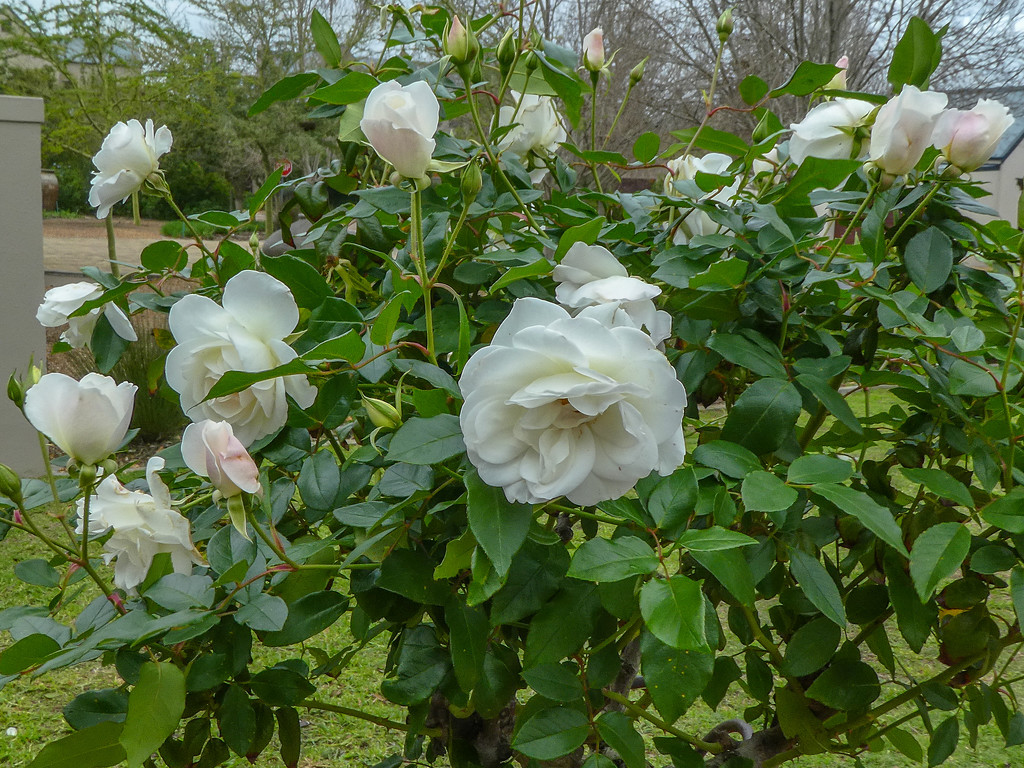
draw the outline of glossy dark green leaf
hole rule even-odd
[[[836,624],[826,617],[819,617],[806,624],[796,631],[787,644],[785,652],[785,664],[782,671],[786,675],[800,677],[811,674],[822,668],[831,658],[838,647],[843,632]]]
[[[247,693],[239,685],[229,685],[224,695],[218,713],[218,721],[220,734],[231,751],[240,757],[244,757],[256,732],[256,716],[254,707]]]
[[[921,601],[927,600],[942,580],[950,576],[962,563],[969,551],[971,540],[970,532],[961,523],[947,522],[932,526],[919,535],[913,545],[910,557],[910,575]]]
[[[660,146],[660,138],[657,133],[649,131],[640,135],[634,143],[632,151],[636,160],[642,163],[649,163],[657,156]]]
[[[385,679],[381,684],[381,692],[390,700],[401,705],[410,706],[426,700],[451,671],[452,667],[449,653],[439,645],[432,626],[420,625],[404,632],[401,643],[398,664],[395,677]]]
[[[307,88],[319,81],[319,75],[313,72],[307,72],[286,77],[279,81],[260,96],[250,108],[247,115],[251,117],[265,110],[272,104],[278,101],[286,101],[296,98]]]
[[[450,638],[449,647],[456,679],[465,693],[473,690],[483,671],[484,659],[490,627],[486,613],[482,609],[468,606],[457,598],[452,598],[445,609],[445,620],[449,627]]]
[[[214,591],[212,579],[204,575],[188,575],[176,573],[172,573],[165,576],[143,592],[144,596],[158,605],[172,611],[184,610],[192,607],[207,608],[211,607],[214,597]]]
[[[118,764],[125,760],[126,752],[119,739],[123,729],[122,723],[103,722],[78,731],[45,745],[28,766],[28,768],[107,768]]]
[[[172,240],[162,240],[147,245],[140,254],[140,261],[143,267],[152,272],[177,271],[183,269],[187,263],[187,253],[180,242]]]
[[[907,271],[915,285],[925,294],[931,293],[944,285],[950,274],[953,264],[952,241],[939,227],[931,227],[913,236],[907,244],[904,254],[904,259]]]
[[[933,732],[927,755],[929,768],[942,764],[954,753],[959,739],[959,724],[957,716],[953,715],[938,725]]]
[[[940,36],[931,31],[927,23],[917,16],[912,16],[907,24],[905,31],[893,50],[893,57],[888,70],[887,79],[897,93],[905,85],[913,85],[923,89],[939,62],[942,49]]]
[[[587,716],[578,710],[565,707],[551,707],[539,711],[523,724],[513,738],[512,748],[527,756],[539,760],[552,760],[572,752],[585,741],[589,728]]]
[[[707,341],[707,346],[730,362],[748,369],[760,376],[784,379],[788,376],[777,349],[764,347],[739,334],[716,333]]]
[[[578,701],[582,698],[584,690],[577,673],[573,671],[575,665],[565,664],[547,663],[534,666],[524,670],[522,674],[523,678],[532,689],[541,695],[553,701],[566,702]]]
[[[465,448],[458,417],[450,414],[441,414],[427,419],[415,417],[408,420],[394,435],[389,445],[387,461],[422,465],[438,463],[464,452]]]
[[[742,604],[751,605],[755,600],[755,588],[753,576],[749,565],[738,547],[730,549],[704,550],[690,550],[691,556],[706,569]]]
[[[776,98],[783,95],[806,96],[826,85],[834,76],[840,72],[839,68],[830,64],[818,64],[807,61],[802,61],[787,82],[783,85],[771,91],[771,97]]]
[[[780,379],[758,379],[740,396],[729,413],[721,434],[723,440],[734,442],[759,455],[773,451],[780,447],[792,434],[801,410],[801,398],[795,387],[788,381]]]
[[[924,485],[927,490],[943,498],[948,499],[968,508],[974,508],[975,502],[964,484],[945,471],[937,468],[907,468],[903,467],[899,470],[912,482]]]
[[[787,509],[796,501],[798,494],[796,490],[788,486],[773,473],[764,471],[757,471],[747,475],[742,482],[741,495],[745,509],[752,511],[776,512]]]
[[[637,575],[649,574],[658,568],[659,562],[658,557],[650,546],[641,539],[629,535],[610,540],[598,537],[585,542],[574,552],[568,572],[569,576],[588,581],[599,582],[614,582]]]
[[[876,502],[865,493],[845,486],[832,484],[817,484],[812,487],[812,491],[833,504],[844,512],[853,516],[883,541],[905,557],[909,554],[904,544],[902,531],[889,510]]]
[[[271,706],[292,706],[298,704],[313,693],[317,689],[308,679],[294,669],[281,666],[265,670],[253,676],[250,682],[252,693]]]
[[[563,545],[543,546],[527,540],[513,560],[504,583],[491,599],[490,620],[493,626],[517,621],[539,610],[556,593],[569,565],[569,557]]]
[[[807,690],[808,696],[830,707],[845,711],[866,709],[882,692],[877,675],[873,668],[863,662],[845,659],[836,661],[821,674]]]
[[[717,470],[730,477],[740,479],[752,472],[760,470],[762,466],[756,455],[740,445],[722,440],[716,440],[698,446],[693,453],[694,460],[700,464]]]
[[[315,8],[312,12],[310,22],[314,45],[328,67],[337,68],[341,62],[341,48],[337,36],[329,23]]]
[[[59,650],[61,646],[51,637],[45,634],[36,633],[23,637],[5,649],[0,655],[0,675],[15,675],[40,664],[49,656]]]
[[[598,717],[595,724],[602,739],[617,753],[627,768],[645,768],[647,764],[643,737],[636,730],[631,719],[621,712],[615,711],[605,711]]]
[[[306,595],[293,602],[289,607],[288,617],[282,629],[266,633],[263,638],[264,645],[274,647],[292,645],[303,641],[317,634],[330,626],[344,614],[348,604],[347,599],[337,592],[327,590]]]
[[[987,523],[1014,534],[1024,533],[1024,487],[1017,486],[1005,496],[993,501],[982,509],[981,516]]]
[[[641,669],[647,684],[647,689],[656,708],[666,721],[673,723],[697,700],[711,679],[714,666],[714,659],[711,653],[677,649],[663,643],[647,631],[641,635]]]
[[[853,469],[851,464],[846,460],[830,456],[812,455],[802,456],[793,461],[788,470],[787,479],[790,483],[801,485],[820,483],[840,483],[848,479],[852,474]]]
[[[589,637],[595,625],[601,607],[596,584],[572,580],[567,580],[559,593],[537,612],[530,623],[526,641],[524,664],[529,667],[544,663],[557,663],[577,651]]]
[[[840,594],[835,582],[821,563],[815,558],[797,549],[790,549],[790,569],[808,599],[828,618],[842,628],[846,627],[846,615]]]
[[[885,557],[884,566],[890,599],[896,612],[898,628],[911,649],[918,654],[929,636],[936,619],[937,610],[933,603],[923,604],[910,577],[905,571],[902,559],[890,551]]]
[[[236,622],[255,631],[278,631],[282,629],[288,617],[288,605],[282,598],[275,595],[261,593],[241,606],[235,614]]]
[[[185,675],[174,663],[162,662],[148,662],[142,666],[139,679],[129,696],[127,713],[120,739],[127,756],[127,763],[130,768],[138,768],[177,728],[185,707]]]
[[[667,580],[655,579],[646,583],[640,592],[640,609],[647,627],[659,640],[672,647],[684,650],[706,650],[704,599],[698,583],[682,575],[676,575]]]
[[[506,574],[515,555],[523,545],[532,519],[532,509],[531,505],[508,502],[502,489],[490,486],[483,482],[475,471],[468,471],[464,479],[467,490],[467,513],[470,527],[476,540],[484,550],[500,576]],[[453,416],[456,426],[459,420]]]

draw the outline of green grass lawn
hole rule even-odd
[[[118,685],[118,677],[112,668],[95,662],[35,678],[18,679],[0,690],[0,767],[23,768],[46,742],[70,731],[61,714],[61,708],[81,691]],[[320,711],[304,710],[299,714],[304,719],[302,765],[306,768],[334,768],[342,766],[370,766],[401,749],[403,736],[359,719]],[[403,710],[387,702],[379,693],[385,653],[384,643],[379,637],[335,680],[318,679],[318,699],[400,721],[404,718]],[[13,576],[13,565],[21,560],[45,556],[41,546],[26,535],[14,530],[0,545],[0,594],[5,595],[0,607],[22,604],[47,604],[51,590],[24,584]],[[962,730],[960,750],[944,764],[958,768],[1020,766],[1024,763],[1024,747],[1005,748],[994,723],[981,728],[976,750],[968,747],[966,735]],[[701,735],[722,720],[740,716],[752,702],[736,683],[715,713],[700,702],[677,724],[686,731]],[[902,642],[894,625],[888,630],[899,664],[913,677],[922,679],[940,670],[934,644],[926,645],[921,655],[915,655]],[[917,764],[888,747],[883,752],[860,755],[864,768],[900,768]],[[312,639],[311,644],[333,653],[348,645],[347,617],[341,623]],[[836,755],[819,755],[801,759],[794,764],[810,768],[854,765],[854,759]],[[295,654],[303,654],[303,649],[257,649],[254,671]],[[898,403],[890,393],[876,392],[871,395],[871,410],[877,413]],[[93,595],[86,590],[73,605],[64,607],[56,618],[70,619]],[[266,767],[282,765],[273,742],[255,765]],[[925,748],[929,737],[917,719],[905,725]],[[851,406],[863,415],[863,395],[851,397]],[[883,681],[886,695],[902,691],[894,681]],[[668,760],[651,751],[649,756],[655,766],[668,765]],[[250,765],[246,760],[234,758],[225,765],[236,768]],[[648,736],[659,735],[643,721],[640,729]],[[743,648],[736,643],[727,650],[742,657]],[[1,633],[0,649],[10,641],[8,635]],[[947,714],[937,712],[932,724],[940,722]],[[1024,663],[1013,662],[1018,672],[1024,674]],[[890,718],[909,712],[910,708],[895,712]],[[18,729],[16,735],[5,735],[8,728]],[[442,758],[436,765],[448,765]]]

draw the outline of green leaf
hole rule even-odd
[[[741,494],[744,505],[747,510],[753,511],[774,512],[787,509],[798,499],[798,492],[787,485],[773,473],[764,471],[756,471],[746,476],[743,481],[741,489]]]
[[[955,750],[959,739],[959,723],[956,715],[952,715],[935,728],[928,749],[928,768],[939,765],[951,756]]]
[[[336,68],[340,66],[342,53],[338,39],[329,22],[314,8],[311,15],[311,31],[315,47],[323,59],[326,66]]]
[[[692,551],[707,552],[732,549],[758,544],[757,540],[745,534],[718,526],[714,526],[707,529],[691,529],[682,534],[678,540],[680,544]]]
[[[901,467],[900,471],[912,482],[924,485],[931,492],[941,497],[955,502],[959,505],[974,509],[975,503],[966,486],[947,472],[937,468],[905,468]]]
[[[396,677],[384,680],[381,684],[381,691],[390,701],[406,706],[411,706],[427,700],[452,669],[449,653],[439,645],[432,627],[422,624],[404,632],[401,640]]]
[[[1019,564],[1011,570],[1010,585],[1010,592],[1014,609],[1018,622],[1024,622],[1024,569]]]
[[[864,710],[882,693],[877,674],[872,667],[860,661],[842,659],[836,661],[818,677],[807,690],[807,696],[835,709],[846,711]]]
[[[307,72],[286,77],[279,81],[260,96],[248,111],[248,116],[251,117],[265,110],[275,102],[297,98],[307,87],[311,86],[320,80],[319,75],[314,72]]]
[[[415,602],[430,605],[443,605],[448,600],[449,592],[446,582],[437,582],[433,580],[434,562],[426,553],[419,549],[396,549],[382,561],[376,586],[404,597]]]
[[[518,621],[542,608],[557,591],[569,564],[569,557],[563,545],[543,546],[528,540],[513,560],[503,586],[494,595],[491,603],[490,618],[492,626]]]
[[[922,761],[924,757],[924,752],[921,746],[914,736],[909,731],[898,728],[886,728],[885,735],[888,741],[902,754],[914,763],[919,765]]]
[[[962,563],[969,551],[971,540],[970,532],[961,524],[956,522],[945,522],[932,526],[919,535],[913,546],[910,556],[910,574],[918,594],[922,601],[928,600],[940,582],[951,575]]]
[[[783,85],[771,91],[770,96],[776,98],[783,95],[806,96],[823,87],[837,74],[841,71],[839,67],[829,64],[818,64],[808,61],[802,61],[788,81]]]
[[[746,368],[760,376],[784,379],[788,376],[777,349],[769,350],[741,335],[724,333],[714,333],[707,342],[707,347],[711,349],[733,364]]]
[[[279,666],[261,672],[252,677],[250,684],[253,693],[266,703],[272,706],[293,706],[299,704],[316,690],[315,686],[304,676],[293,669]]]
[[[571,702],[579,700],[583,697],[584,691],[582,684],[576,672],[566,664],[547,663],[535,666],[523,671],[522,676],[526,683],[535,691],[546,698],[560,702]]]
[[[761,470],[762,466],[757,456],[742,446],[723,440],[717,440],[697,446],[693,453],[694,460],[698,463],[716,470],[732,478],[742,479],[748,474],[755,471]]]
[[[261,208],[269,196],[275,191],[283,176],[285,166],[281,165],[272,172],[250,199],[248,207],[250,219],[254,219],[257,213]]]
[[[304,503],[312,509],[324,511],[333,509],[341,487],[341,476],[337,457],[329,450],[321,450],[303,461],[296,486]]]
[[[464,452],[465,448],[458,417],[450,414],[440,414],[427,419],[416,417],[409,419],[394,435],[389,445],[389,451],[386,458],[390,462],[401,462],[419,465],[436,464]]]
[[[601,608],[597,585],[585,582],[566,580],[561,590],[536,613],[530,623],[525,646],[524,665],[530,667],[545,663],[556,663],[576,652],[591,635]]]
[[[288,605],[283,599],[275,595],[261,593],[239,608],[235,615],[236,622],[255,631],[278,631],[282,629],[288,617]]]
[[[104,722],[75,732],[70,735],[46,744],[27,768],[105,768],[121,763],[126,757],[125,750],[119,740],[123,727],[120,723]]]
[[[621,712],[615,711],[605,711],[597,718],[596,725],[601,738],[616,752],[628,768],[646,768],[646,755],[643,737],[637,732],[633,725],[633,720]]]
[[[657,157],[660,146],[660,138],[657,133],[649,131],[640,135],[634,143],[632,151],[635,158],[641,163],[649,163]]]
[[[657,638],[668,645],[683,650],[706,650],[704,600],[699,583],[681,575],[676,575],[667,580],[655,579],[646,583],[640,592],[640,609],[646,625]]]
[[[589,731],[589,723],[586,715],[578,710],[559,706],[540,710],[525,722],[513,738],[512,747],[526,756],[539,760],[551,760],[569,753],[583,744]]]
[[[581,224],[569,227],[561,236],[553,257],[556,262],[560,262],[562,258],[575,243],[580,242],[592,246],[597,239],[605,222],[604,217],[598,217]]]
[[[482,609],[468,606],[456,597],[449,601],[445,611],[445,619],[450,631],[450,650],[456,679],[463,690],[468,693],[475,687],[482,673],[488,636],[490,628],[487,616]]]
[[[887,75],[887,79],[897,93],[902,90],[903,85],[913,85],[921,88],[925,87],[941,56],[941,36],[932,32],[927,23],[917,16],[912,16],[903,35],[897,43],[893,51],[893,56]]]
[[[746,154],[749,148],[748,143],[736,135],[720,130],[711,128],[705,125],[698,130],[698,128],[690,128],[672,132],[672,136],[687,144],[692,143],[694,147],[711,152],[718,152],[733,156],[742,156]]]
[[[309,95],[310,101],[318,101],[335,105],[350,105],[364,100],[379,83],[372,75],[358,71],[347,73],[334,83],[320,87]]]
[[[1015,487],[1005,496],[993,501],[982,509],[981,516],[986,522],[1010,533],[1015,534],[1024,533],[1024,487]]]
[[[492,487],[483,482],[475,470],[466,472],[464,480],[467,490],[467,515],[471,531],[500,576],[504,576],[508,571],[514,557],[525,541],[532,519],[532,505],[508,502],[502,489]]]
[[[669,476],[657,483],[647,500],[646,507],[657,527],[666,538],[674,539],[685,526],[698,501],[698,483],[692,467],[683,467],[678,469]]]
[[[983,364],[974,364],[962,359],[955,359],[949,367],[949,390],[953,395],[972,397],[988,397],[998,392],[998,373]],[[1012,372],[1007,384],[1011,387],[1019,376]]]
[[[937,614],[937,609],[933,603],[924,604],[919,598],[910,577],[904,572],[902,559],[890,551],[884,559],[884,568],[890,599],[895,610],[899,629],[911,649],[918,654],[928,638]]]
[[[859,435],[863,433],[863,427],[843,396],[829,385],[827,381],[817,376],[806,374],[800,374],[795,378],[795,382],[808,389],[828,412],[849,429]]]
[[[688,710],[708,685],[713,674],[714,656],[710,653],[680,650],[665,644],[648,632],[641,634],[641,670],[647,682],[647,690],[656,708],[666,721],[673,723]]]
[[[0,675],[16,675],[43,662],[50,655],[60,650],[61,645],[48,635],[36,633],[25,636],[6,648],[0,655]]]
[[[529,264],[513,267],[507,271],[489,287],[488,292],[493,294],[499,289],[518,280],[549,274],[552,268],[551,264],[546,259],[542,258]]]
[[[802,677],[813,673],[825,666],[837,649],[842,636],[842,631],[836,624],[826,617],[818,617],[804,625],[793,634],[786,646],[785,661],[782,671],[787,676]]]
[[[109,373],[121,358],[130,343],[115,332],[106,315],[101,313],[96,322],[90,342],[90,347],[96,362],[97,370],[101,373]]]
[[[839,458],[823,455],[810,455],[800,457],[793,461],[788,470],[787,479],[790,483],[801,485],[807,485],[819,483],[840,483],[848,479],[852,474],[853,468],[850,462]]]
[[[838,507],[842,511],[855,517],[878,537],[905,557],[910,555],[904,545],[902,532],[889,510],[876,502],[867,494],[845,486],[829,484],[817,484],[812,487],[812,491]]]
[[[792,548],[790,552],[790,570],[809,600],[827,617],[841,628],[845,628],[847,622],[844,608],[838,588],[826,569],[817,559],[798,549]]]
[[[123,723],[127,713],[128,699],[127,693],[117,689],[102,689],[87,691],[77,696],[63,708],[62,712],[68,723],[76,730],[82,730],[97,724],[106,722]]]
[[[762,100],[769,92],[769,87],[765,81],[755,75],[749,75],[743,79],[739,85],[739,90],[741,97],[746,104],[753,106]]]
[[[176,573],[172,573],[163,577],[143,592],[144,596],[158,605],[172,611],[178,611],[193,607],[210,608],[213,603],[214,595],[213,583],[211,577],[204,575],[188,575]]]
[[[348,605],[348,600],[338,592],[328,590],[307,594],[290,604],[288,619],[281,630],[269,632],[263,638],[264,644],[271,647],[280,647],[299,643],[317,634],[332,625],[345,611]]]
[[[497,717],[514,697],[520,686],[520,667],[518,657],[515,652],[503,645],[493,644],[486,650],[482,674],[472,693],[471,702],[482,718],[491,719]]]
[[[14,575],[23,582],[41,587],[57,587],[60,582],[60,573],[44,559],[30,559],[15,563],[13,567]]]
[[[658,557],[650,546],[641,539],[631,536],[625,536],[610,540],[597,537],[584,542],[573,555],[568,574],[571,577],[594,582],[613,582],[637,575],[644,575],[655,571],[659,564]]]
[[[265,271],[288,286],[299,307],[312,310],[317,308],[327,299],[334,297],[333,291],[319,272],[307,262],[295,256],[286,254],[273,257],[264,256],[261,260],[261,265]]]
[[[140,261],[143,267],[152,272],[179,271],[187,265],[187,253],[184,248],[179,242],[171,240],[153,242],[144,248],[140,255]]]
[[[904,260],[909,275],[914,283],[923,293],[928,294],[943,286],[951,273],[953,262],[952,241],[939,227],[931,227],[914,236],[907,244],[904,254]]]
[[[791,382],[780,379],[761,379],[756,381],[741,394],[730,411],[721,434],[722,439],[736,443],[758,455],[771,452],[779,448],[792,434],[802,407],[800,395]]]
[[[708,551],[690,550],[691,556],[706,569],[741,603],[749,605],[755,601],[755,587],[750,567],[743,555],[738,549]]]
[[[256,733],[256,717],[255,710],[248,694],[239,685],[229,685],[223,697],[217,715],[220,734],[232,752],[241,757],[246,755],[248,748]]]
[[[246,389],[258,382],[290,375],[302,375],[314,370],[299,359],[294,359],[286,363],[264,371],[250,372],[232,370],[225,373],[210,390],[204,398],[204,402],[220,397],[236,393]]]
[[[141,669],[139,679],[129,696],[127,714],[119,740],[126,751],[128,768],[139,768],[177,727],[185,708],[185,677],[182,671],[172,663],[160,662],[146,662]]]

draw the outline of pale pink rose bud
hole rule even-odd
[[[965,172],[973,171],[991,158],[1001,137],[1015,120],[1007,107],[995,100],[980,99],[972,110],[966,111],[955,109],[948,110],[940,116],[933,135],[933,143],[949,163]]]
[[[603,38],[603,28],[597,27],[585,36],[583,43],[583,59],[584,67],[589,71],[594,72],[598,72],[604,67],[605,61],[605,54]]]
[[[186,465],[196,474],[207,478],[224,497],[236,496],[242,492],[255,493],[261,490],[258,470],[254,461],[240,441],[234,435],[229,422],[205,420],[186,427],[182,437],[181,452]]]
[[[843,55],[840,59],[835,62],[835,66],[840,68],[841,71],[837,73],[833,77],[825,86],[825,90],[846,90],[847,86],[847,74],[849,63],[849,59],[847,55]]]
[[[462,65],[472,62],[479,52],[479,44],[470,29],[463,25],[459,18],[456,14],[452,19],[445,38],[445,51],[456,65]]]

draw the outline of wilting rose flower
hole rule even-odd
[[[97,207],[97,218],[105,218],[112,206],[118,202],[124,202],[134,192],[138,191],[152,174],[159,170],[159,158],[170,150],[172,143],[172,134],[165,125],[154,131],[153,120],[147,120],[144,128],[138,120],[132,119],[126,123],[118,122],[105,137],[100,150],[92,160],[96,167],[89,196],[90,205]]]
[[[588,71],[597,72],[603,68],[605,63],[605,54],[603,36],[603,28],[597,27],[586,35],[583,42],[583,62],[584,66]]]
[[[360,126],[369,143],[380,156],[393,165],[398,173],[407,178],[418,179],[425,176],[435,147],[434,136],[437,130],[439,118],[439,102],[427,82],[419,81],[403,86],[395,81],[388,81],[375,87],[367,97]]]
[[[193,564],[201,564],[203,560],[191,541],[189,521],[172,507],[170,493],[157,473],[165,465],[162,458],[152,456],[147,465],[147,479],[151,494],[126,489],[114,475],[109,475],[100,482],[90,501],[89,532],[91,536],[98,536],[113,528],[113,533],[103,546],[105,562],[114,561],[114,585],[129,592],[143,582],[156,555],[169,553],[174,573],[190,575]],[[77,533],[83,533],[85,501],[80,499],[77,504],[79,518]]]
[[[802,121],[789,127],[794,131],[789,143],[790,158],[798,165],[810,156],[828,159],[850,159],[861,155],[861,143],[857,136],[857,129],[863,127],[874,106],[870,102],[841,97],[818,105],[809,111]]]
[[[590,307],[605,307],[608,313],[607,325],[645,328],[656,345],[662,343],[671,334],[671,317],[667,312],[656,310],[653,299],[661,294],[661,289],[629,274],[625,268],[605,247],[576,242],[568,251],[553,271],[552,275],[556,283],[556,300],[569,310],[580,310]]]
[[[574,504],[589,505],[621,496],[654,470],[667,476],[681,464],[685,451],[681,424],[686,395],[667,360],[645,333],[629,326],[608,327],[593,315],[601,316],[600,307],[584,309],[575,318],[556,304],[533,298],[518,299],[488,346],[476,352],[465,367],[459,384],[465,399],[460,418],[468,455],[484,482],[503,489],[508,500],[539,504],[565,495]]]
[[[664,182],[665,195],[678,197],[683,195],[675,185],[676,181],[694,181],[698,172],[716,175],[728,175],[728,169],[733,159],[721,153],[710,153],[700,158],[688,155],[679,157],[668,162],[670,173],[666,175]],[[705,212],[694,209],[685,215],[677,225],[673,237],[674,245],[687,244],[693,237],[726,231]],[[701,200],[712,200],[727,205],[734,199],[739,189],[739,179],[731,184],[704,196]],[[754,171],[761,172],[756,167]],[[760,163],[765,166],[769,164]]]
[[[568,137],[562,126],[551,97],[520,93],[511,90],[511,97],[518,106],[503,106],[499,111],[499,126],[515,125],[500,141],[499,149],[510,152],[518,156],[530,172],[531,180],[536,184],[543,180],[548,171],[543,162]]]
[[[932,137],[936,122],[947,103],[947,95],[933,91],[923,92],[914,86],[908,85],[879,109],[871,130],[869,159],[884,172],[893,176],[902,176],[914,169],[928,147],[932,144]]]
[[[182,409],[194,422],[205,419],[224,420],[231,424],[235,436],[244,446],[281,428],[287,420],[287,394],[301,407],[310,407],[317,392],[302,375],[293,375],[257,382],[241,392],[203,401],[211,388],[228,371],[256,372],[272,369],[297,357],[296,352],[283,341],[298,323],[298,308],[287,286],[268,274],[244,270],[231,278],[224,288],[222,307],[209,298],[195,294],[187,295],[172,307],[169,316],[169,327],[178,344],[168,355],[165,367],[168,384],[180,394]]]
[[[88,346],[102,309],[96,308],[85,314],[71,318],[69,316],[87,302],[100,297],[103,292],[102,287],[93,282],[83,281],[55,287],[46,292],[36,314],[37,321],[44,327],[59,327],[67,322],[69,328],[59,337],[75,349]],[[116,334],[127,341],[137,341],[137,335],[127,316],[117,305],[111,302],[103,306],[102,311]]]
[[[199,476],[207,478],[225,498],[243,493],[258,493],[261,489],[257,466],[243,445],[234,435],[230,424],[224,421],[205,420],[185,427],[181,443],[181,453],[186,465]]]
[[[1007,107],[995,100],[981,98],[972,110],[966,111],[955,109],[948,110],[940,116],[933,135],[934,144],[949,163],[964,172],[973,171],[990,159],[1001,137],[1015,120]]]
[[[122,443],[129,427],[137,387],[129,382],[116,383],[112,378],[96,373],[88,373],[79,381],[61,373],[48,373],[26,392],[24,413],[35,429],[44,434],[63,451],[83,465],[92,465],[112,454]]]

